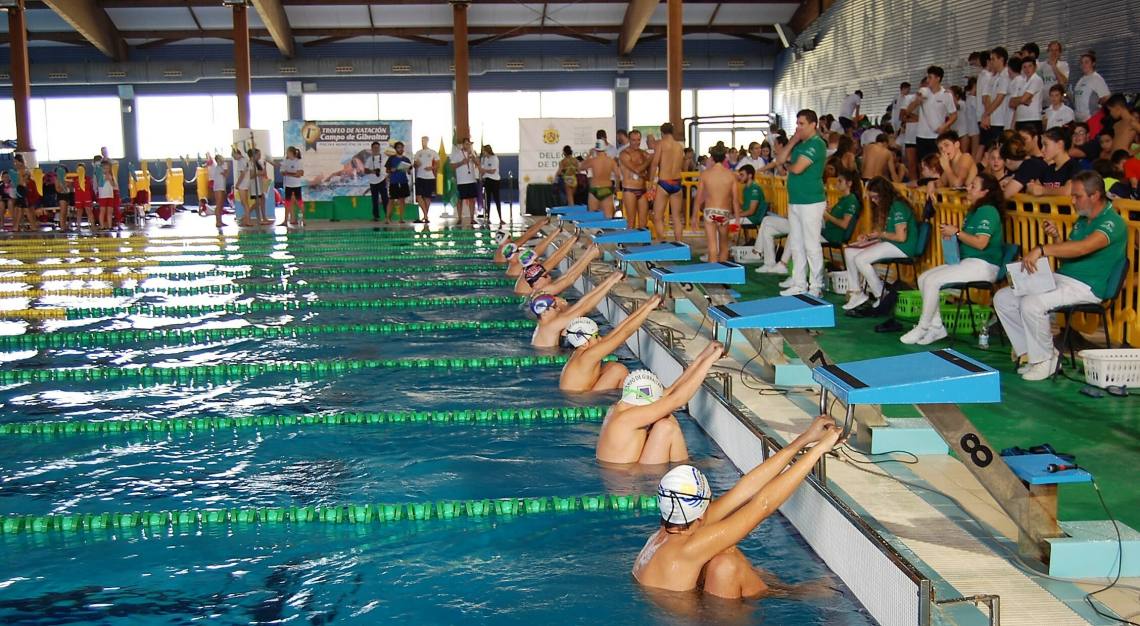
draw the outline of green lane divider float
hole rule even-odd
[[[238,246],[229,244],[180,246],[123,246],[121,250],[110,246],[93,247],[70,245],[66,246],[0,249],[0,258],[19,260],[29,258],[79,256],[88,257],[169,256],[258,254],[289,253],[303,255],[312,255],[336,252],[348,252],[419,249],[430,250],[492,250],[496,243],[489,241],[412,240],[399,241],[365,242],[351,244],[339,243],[319,244],[315,243]]]
[[[111,296],[134,296],[146,293],[160,293],[165,295],[176,296],[219,294],[276,294],[318,292],[346,292],[401,288],[488,288],[513,286],[517,280],[501,278],[477,278],[475,279],[448,279],[396,280],[353,282],[322,282],[311,284],[297,284],[263,283],[231,284],[185,287],[168,286],[150,287],[116,288],[111,290]]]
[[[151,268],[151,273],[135,272],[118,273],[104,272],[93,274],[72,274],[20,276],[0,276],[1,282],[15,282],[90,281],[116,281],[132,279],[143,280],[151,278],[180,279],[198,279],[216,277],[272,277],[286,275],[334,276],[351,274],[404,275],[461,271],[466,272],[502,271],[504,266],[491,263],[470,263],[466,264],[440,264],[405,267],[399,266],[319,268],[313,267],[240,269],[236,268],[219,268],[195,271],[180,271],[170,268]],[[35,270],[30,266],[21,266],[16,271],[22,273]],[[1,272],[14,271],[0,267]]]
[[[391,369],[422,369],[479,370],[501,368],[528,368],[542,366],[562,366],[568,359],[569,355],[541,355],[543,356],[397,359],[341,359],[199,366],[142,367],[104,367],[0,370],[0,384],[89,381],[141,381],[145,384],[181,384],[238,381],[265,374],[286,374],[305,379],[324,379],[347,373],[380,368]],[[611,354],[605,361],[617,360]]]
[[[204,305],[171,306],[146,304],[121,307],[103,307],[69,308],[65,309],[66,319],[72,320],[111,316],[123,314],[168,317],[184,317],[219,312],[242,314],[319,309],[364,310],[453,307],[470,307],[521,304],[526,298],[512,295],[508,296],[471,296],[467,297],[399,298],[376,300],[344,300],[259,302]]]
[[[355,504],[217,509],[199,509],[147,512],[40,515],[8,515],[0,523],[0,531],[4,534],[83,531],[182,528],[216,525],[262,525],[322,523],[329,524],[377,524],[402,521],[452,520],[466,518],[509,517],[564,512],[632,512],[646,515],[658,512],[656,495],[640,494],[598,494],[578,496],[517,497],[494,499],[426,501],[401,504]]]
[[[56,435],[195,432],[227,429],[314,426],[428,423],[495,425],[506,424],[559,423],[600,423],[609,407],[603,406],[581,407],[512,408],[500,409],[469,409],[438,411],[333,412],[296,415],[272,415],[236,417],[196,417],[153,419],[106,420],[39,421],[0,424],[0,435]]]
[[[218,258],[173,260],[161,260],[136,258],[105,261],[57,263],[0,264],[0,271],[85,269],[125,267],[142,268],[181,267],[203,265],[213,265],[227,267],[247,267],[289,265],[307,262],[304,259],[256,258],[228,259]],[[318,263],[326,265],[400,261],[405,262],[433,260],[472,260],[489,258],[490,253],[470,253],[462,251],[454,253],[442,250],[435,253],[425,254],[416,253],[376,255],[358,255],[342,258],[321,258]]]
[[[165,345],[192,345],[225,340],[297,338],[331,334],[353,334],[398,335],[439,332],[533,329],[535,322],[525,320],[477,320],[395,323],[302,325],[260,327],[256,326],[186,330],[165,329],[115,330],[96,332],[63,332],[0,336],[0,350],[16,350],[103,347],[138,344],[148,342],[159,342]]]

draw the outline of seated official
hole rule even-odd
[[[877,177],[868,184],[867,193],[872,206],[874,222],[878,229],[863,235],[847,246],[844,251],[849,283],[849,301],[842,306],[846,310],[854,310],[869,302],[873,307],[878,306],[885,287],[872,263],[887,259],[913,256],[917,248],[917,228],[914,210],[899,194],[893,184],[885,178]]]
[[[823,223],[820,235],[821,241],[836,245],[845,243],[848,227],[853,219],[857,219],[861,206],[862,183],[853,170],[840,169],[834,178],[841,197],[823,216]],[[786,260],[789,253],[786,246],[783,252],[783,258],[777,261],[775,249],[777,237],[790,234],[790,224],[787,218],[774,214],[768,214],[762,218],[758,235],[753,247],[764,258],[764,264],[755,269],[756,273],[769,274],[787,274]],[[792,284],[790,279],[780,283],[779,287],[788,287]]]
[[[964,219],[962,227],[946,224],[940,226],[941,238],[956,240],[960,259],[958,263],[941,265],[919,274],[918,286],[922,296],[922,311],[917,325],[899,339],[902,343],[926,345],[948,336],[941,317],[939,293],[943,285],[954,283],[994,281],[998,274],[1002,255],[1003,233],[1000,209],[1004,204],[1000,183],[988,174],[980,174],[971,181],[967,189],[967,199],[972,204]]]
[[[1018,370],[1024,380],[1033,381],[1047,379],[1059,366],[1059,354],[1054,348],[1049,311],[1060,306],[1099,302],[1110,296],[1109,285],[1111,268],[1125,257],[1128,238],[1126,224],[1107,198],[1103,177],[1093,171],[1079,172],[1072,180],[1071,195],[1074,209],[1079,216],[1066,240],[1062,241],[1055,223],[1046,222],[1043,228],[1050,242],[1032,249],[1023,256],[1022,264],[1026,271],[1032,273],[1039,258],[1051,256],[1059,260],[1059,267],[1054,276],[1056,288],[1036,295],[1017,296],[1010,287],[998,291],[994,299],[994,308],[1019,360],[1024,356],[1028,363]]]
[[[674,591],[700,590],[707,595],[730,599],[750,598],[766,594],[769,586],[736,545],[777,510],[793,494],[822,456],[837,445],[841,432],[831,417],[821,416],[804,432],[782,449],[743,476],[725,495],[714,499],[708,482],[701,471],[689,465],[677,466],[663,476],[658,489],[658,506],[661,517],[660,527],[648,540],[636,559],[632,572],[635,579],[644,587]]]

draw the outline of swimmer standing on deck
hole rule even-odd
[[[637,557],[631,573],[642,586],[669,591],[702,590],[704,594],[730,599],[748,598],[763,595],[769,587],[736,545],[791,496],[823,455],[839,443],[840,429],[830,416],[820,416],[797,438],[741,478],[734,487],[721,497],[714,499],[707,480],[700,470],[688,465],[678,466],[664,475],[658,489],[658,503],[662,525],[649,539]]]
[[[663,215],[667,203],[673,222],[674,240],[680,243],[684,226],[681,215],[683,187],[681,181],[681,170],[684,159],[683,146],[674,139],[674,125],[667,122],[660,127],[662,135],[656,147],[649,171],[658,189],[655,194],[653,210],[654,236],[661,241],[665,238],[665,222]]]

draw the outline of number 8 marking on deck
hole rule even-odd
[[[993,452],[986,446],[981,444],[979,437],[973,433],[967,433],[960,438],[960,445],[963,450],[968,453],[972,462],[977,466],[983,468],[988,466],[993,461]]]

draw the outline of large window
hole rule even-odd
[[[303,96],[304,117],[308,120],[328,121],[379,120],[379,99],[377,93],[310,93]]]
[[[410,154],[420,149],[420,137],[429,136],[429,148],[438,149],[441,141],[450,149],[454,124],[451,93],[447,92],[425,92],[421,93],[379,93],[379,119],[390,120],[412,120],[411,144],[406,148]]]
[[[116,96],[104,97],[58,98],[33,98],[29,103],[30,128],[32,145],[36,148],[36,160],[40,162],[54,162],[62,160],[89,159],[105,146],[113,158],[122,158],[124,151],[123,146],[120,101]],[[0,139],[16,139],[14,101],[8,100],[0,103]]]
[[[629,118],[631,128],[641,126],[648,126],[657,127],[668,120],[669,116],[668,91],[664,90],[630,90],[629,95]],[[682,118],[691,117],[693,113],[693,90],[683,90],[681,100]]]
[[[469,97],[470,125],[473,142],[478,146],[480,142],[492,145],[496,153],[501,154],[519,152],[519,119],[542,117],[539,92],[472,92]]]
[[[236,96],[180,95],[176,96],[137,96],[136,101],[140,159],[160,159],[181,155],[220,151],[228,155],[234,139],[232,132],[237,126]]]
[[[540,117],[587,118],[605,118],[614,116],[614,98],[612,90],[567,90],[565,91],[544,91],[540,93]]]
[[[766,114],[771,112],[771,95],[769,89],[700,89],[697,94],[697,108],[699,116],[724,115],[747,115]]]
[[[270,139],[270,155],[275,158],[284,157],[285,145],[284,147],[283,124],[288,118],[288,100],[286,94],[258,94],[250,96],[251,124],[254,129],[263,129],[268,131]]]

